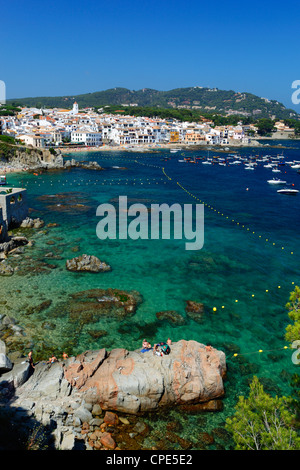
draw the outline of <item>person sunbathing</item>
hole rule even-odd
[[[151,350],[152,348],[151,344],[145,339],[144,339],[142,344],[142,348],[141,352],[145,352]]]

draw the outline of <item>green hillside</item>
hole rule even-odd
[[[180,88],[167,91],[160,91],[146,88],[137,91],[124,88],[114,88],[103,91],[78,95],[55,97],[36,97],[8,100],[10,104],[21,106],[53,108],[71,108],[74,101],[77,101],[79,108],[92,107],[131,105],[145,106],[167,108],[174,108],[195,110],[205,113],[216,113],[226,115],[231,114],[238,114],[255,118],[266,118],[287,119],[291,118],[300,120],[300,116],[293,109],[288,109],[281,103],[275,100],[267,100],[250,93],[242,93],[231,90],[224,90],[196,87],[190,87],[188,88]]]

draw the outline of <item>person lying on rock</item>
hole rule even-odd
[[[143,353],[152,349],[152,347],[150,343],[145,339],[144,339],[142,344],[142,348],[141,352],[143,352]]]

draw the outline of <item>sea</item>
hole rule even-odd
[[[179,150],[175,153],[158,147],[151,151],[108,151],[72,153],[64,156],[64,160],[97,161],[104,171],[76,169],[7,174],[8,185],[26,188],[31,217],[45,220],[45,227],[27,232],[35,244],[11,258],[17,268],[13,276],[1,278],[1,312],[14,317],[24,329],[26,335],[20,347],[33,349],[38,357],[48,359],[51,352],[59,357],[64,350],[71,356],[88,350],[122,348],[133,350],[140,348],[144,337],[151,343],[170,338],[174,342],[184,339],[211,345],[225,352],[228,371],[224,381],[225,393],[222,410],[217,412],[183,413],[176,409],[150,414],[145,418],[153,432],[146,437],[145,446],[154,446],[158,428],[162,433],[170,421],[178,423],[180,437],[191,440],[193,449],[203,448],[201,437],[206,433],[213,437],[208,449],[229,449],[234,445],[224,427],[226,419],[234,414],[234,408],[241,395],[247,396],[253,376],[257,376],[268,393],[281,396],[291,393],[290,381],[297,368],[292,359],[292,351],[285,339],[285,330],[290,321],[286,304],[292,291],[299,282],[300,228],[300,195],[289,196],[276,193],[280,186],[267,183],[274,178],[285,180],[290,187],[300,190],[300,173],[284,162],[300,161],[299,141],[267,141],[263,147],[231,149],[227,152],[212,149]],[[96,230],[99,219],[97,207],[105,203],[117,205],[119,196],[127,196],[128,204],[141,203],[150,208],[152,204],[204,204],[204,244],[200,250],[186,250],[185,239],[99,239]],[[143,300],[134,314],[121,320],[107,317],[94,323],[72,321],[66,307],[71,294],[94,288],[101,289],[111,288],[139,292]],[[96,256],[110,265],[112,271],[101,273],[76,273],[66,270],[66,260],[84,253]],[[206,308],[201,318],[194,319],[185,312],[187,300],[203,303]],[[175,325],[168,317],[158,319],[157,312],[176,311],[184,320]],[[271,159],[280,156],[280,173],[273,173],[262,159],[267,156]],[[254,170],[246,170],[246,163],[232,164],[238,157],[256,159]],[[167,442],[167,449],[180,448],[178,443]],[[36,308],[45,301],[46,308]],[[212,164],[202,164],[209,159]]]

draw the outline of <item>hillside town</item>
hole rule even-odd
[[[28,146],[39,148],[55,147],[60,149],[77,147],[92,148],[99,148],[106,146],[130,148],[136,146],[157,146],[166,144],[201,145],[219,145],[224,146],[249,144],[257,129],[253,124],[245,125],[241,123],[237,125],[215,126],[213,122],[205,118],[200,122],[183,122],[173,119],[168,119],[127,116],[121,108],[119,113],[112,114],[105,113],[105,107],[98,112],[91,108],[79,109],[78,104],[74,102],[72,109],[50,109],[22,108],[16,115],[2,117],[2,133],[12,137]],[[287,135],[291,130],[280,121],[274,125],[279,130]]]

